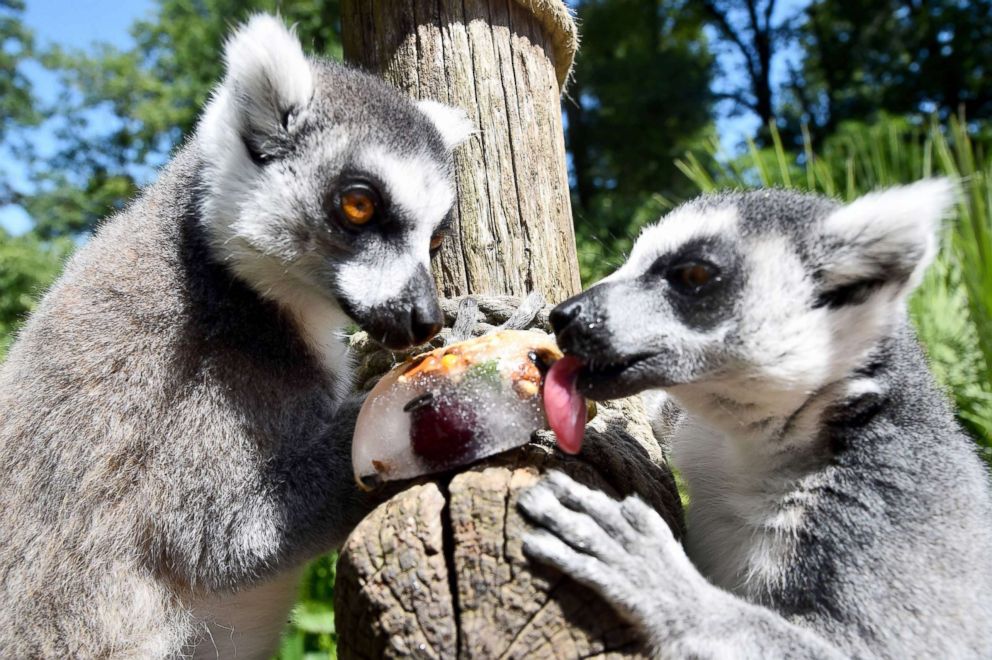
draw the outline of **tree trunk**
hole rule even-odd
[[[640,639],[605,603],[569,579],[528,561],[520,549],[526,526],[515,508],[516,497],[545,470],[555,467],[592,486],[618,496],[636,493],[656,508],[681,534],[681,508],[675,486],[637,398],[603,405],[589,426],[581,456],[569,458],[556,451],[550,435],[542,432],[534,443],[456,474],[420,480],[379,507],[356,528],[341,551],[334,597],[340,657],[516,657],[645,656]],[[433,99],[465,108],[478,124],[479,132],[455,153],[458,194],[454,240],[447,240],[434,270],[443,297],[486,294],[522,297],[535,290],[556,303],[579,290],[559,101],[560,89],[568,74],[576,42],[575,29],[561,0],[342,0],[342,18],[345,58],[377,73],[415,97]],[[366,352],[358,367],[363,382],[390,363],[388,356]],[[352,345],[370,345],[358,337]],[[443,301],[448,313],[454,301]]]

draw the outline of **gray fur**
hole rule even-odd
[[[349,358],[321,355],[285,294],[305,286],[289,271],[321,263],[333,275],[335,262],[364,258],[307,199],[287,210],[273,201],[270,236],[292,235],[301,255],[285,258],[286,287],[275,295],[236,270],[212,233],[220,219],[204,212],[216,190],[207,184],[204,151],[223,131],[206,136],[203,124],[153,184],[122,213],[108,220],[71,261],[19,335],[0,374],[0,657],[174,657],[186,655],[264,657],[271,652],[289,605],[270,613],[262,637],[244,637],[211,609],[228,599],[237,606],[234,617],[268,602],[249,603],[253,590],[276,585],[291,599],[297,574],[306,561],[338,545],[373,503],[354,486],[350,458],[351,435],[359,401],[343,394],[350,386]],[[342,162],[369,142],[388,147],[387,153],[431,158],[450,181],[451,157],[445,140],[417,107],[373,77],[327,62],[313,60],[313,93],[306,107],[294,107],[295,129],[284,131],[276,120],[256,130],[280,133],[260,141],[257,131],[241,137],[268,152],[266,164],[251,163],[247,153],[234,153],[230,162],[249,174],[295,166],[327,177],[298,187],[328,190]],[[263,123],[272,98],[248,88],[239,92],[255,123]],[[395,227],[430,224],[415,250],[426,257],[428,239],[440,218],[422,219],[406,214]],[[328,306],[337,307],[339,291],[312,283]],[[252,25],[279,32],[272,19],[257,18]],[[264,215],[266,202],[257,198],[234,207],[253,205]],[[263,252],[272,256],[288,246],[284,241]],[[406,303],[395,289],[397,310]]]
[[[777,191],[711,196],[685,206],[644,235],[619,273],[559,307],[551,317],[564,350],[587,361],[578,384],[594,396],[608,398],[660,386],[684,411],[672,438],[672,457],[691,493],[684,550],[658,515],[634,497],[620,503],[555,474],[523,496],[520,506],[542,530],[525,541],[526,551],[595,589],[640,628],[660,657],[818,658],[823,657],[990,657],[992,651],[992,500],[987,469],[932,378],[905,314],[905,301],[933,253],[935,232],[952,199],[950,186],[938,180],[869,196],[846,207],[824,199]],[[673,271],[688,250],[721,266],[721,282],[701,294],[680,295],[672,283]],[[663,395],[653,395],[654,409],[665,410]],[[640,300],[636,315],[623,301]]]

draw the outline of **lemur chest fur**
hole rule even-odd
[[[287,622],[290,609],[297,596],[302,568],[295,568],[284,572],[255,587],[228,594],[213,594],[195,600],[189,604],[201,634],[192,654],[193,658],[213,659],[226,657],[249,658],[267,658],[275,651],[281,633]]]
[[[703,575],[716,585],[743,596],[766,593],[768,585],[779,579],[795,550],[796,533],[804,521],[806,508],[803,498],[780,470],[775,459],[763,453],[751,453],[735,438],[729,438],[718,430],[705,426],[690,416],[679,427],[672,439],[672,459],[689,486],[690,501],[686,516],[687,532],[685,544],[687,554]]]

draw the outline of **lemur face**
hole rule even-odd
[[[322,301],[355,321],[385,346],[398,349],[425,342],[439,330],[442,319],[428,262],[444,238],[454,198],[451,149],[472,130],[463,112],[434,103],[415,104],[374,77],[326,61],[305,59],[297,39],[276,19],[259,15],[236,33],[226,47],[227,74],[201,122],[206,167],[203,209],[214,246],[239,276],[260,292],[304,316]]]
[[[774,190],[704,196],[679,208],[641,234],[626,264],[607,279],[558,306],[550,316],[562,349],[586,362],[579,376],[579,389],[592,398],[609,399],[663,386],[676,393],[702,387],[738,402],[797,395],[805,396],[851,370],[903,314],[904,300],[934,253],[936,227],[952,201],[953,191],[948,181],[936,180],[868,195],[845,207],[821,197]]]

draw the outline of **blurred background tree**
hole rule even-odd
[[[807,124],[815,144],[820,145],[846,121],[869,121],[884,113],[891,115],[934,114],[944,120],[960,112],[972,122],[992,119],[992,87],[987,83],[992,61],[992,0],[880,0],[868,3],[855,0],[822,0],[811,4],[802,12],[793,29],[803,56],[801,66],[790,72],[778,114],[790,127],[792,136],[799,136],[801,123]]]
[[[736,112],[746,111],[755,114],[759,122],[758,132],[762,135],[775,117],[775,95],[772,66],[776,54],[789,43],[788,21],[776,15],[776,9],[782,5],[778,0],[702,0],[692,5],[693,9],[710,27],[718,45],[733,56],[724,58],[723,75],[729,84],[718,96],[729,101]]]
[[[689,1],[627,0],[582,0],[574,4],[583,37],[575,68],[574,78],[563,101],[567,146],[571,159],[573,207],[581,267],[585,279],[607,274],[619,255],[630,248],[632,234],[641,225],[657,217],[662,209],[657,194],[680,197],[692,189],[674,166],[674,159],[713,131],[713,99],[710,87],[715,61],[703,32],[703,22],[688,9]]]
[[[19,66],[22,61],[33,55],[33,35],[23,24],[22,17],[24,6],[22,0],[0,0],[0,70],[0,116],[3,120],[0,124],[0,139],[4,138],[8,130],[15,125],[32,125],[37,123],[41,114],[35,109],[30,80],[25,75]]]
[[[43,52],[43,63],[59,77],[60,93],[57,103],[47,112],[59,149],[42,163],[33,159],[30,174],[33,193],[21,196],[21,204],[34,221],[34,232],[43,238],[89,232],[100,220],[121,207],[192,131],[199,113],[224,68],[219,54],[230,27],[255,12],[280,10],[285,19],[295,23],[302,42],[315,51],[340,57],[338,0],[304,0],[285,4],[264,0],[161,0],[150,17],[136,21],[129,30],[135,46],[125,51],[107,44],[96,44],[90,52],[67,51],[56,45]]]
[[[580,264],[585,284],[610,272],[623,258],[638,230],[676,203],[700,192],[726,186],[776,185],[812,190],[847,199],[877,187],[942,173],[960,178],[964,194],[937,263],[912,301],[911,312],[938,376],[958,406],[961,420],[987,453],[992,443],[992,87],[986,83],[992,66],[992,0],[571,0],[584,40],[563,105]],[[224,67],[219,55],[228,28],[255,11],[281,11],[310,51],[340,58],[338,0],[135,0],[137,8],[111,0],[93,2],[132,17],[128,36],[105,34],[101,43],[71,47],[61,42],[61,6],[52,0],[0,0],[0,360],[20,323],[71,252],[103,218],[122,207],[193,130],[199,112]],[[326,557],[311,567],[281,653],[285,659],[333,654],[335,634],[329,612],[334,562]],[[32,19],[31,7],[45,5]]]

